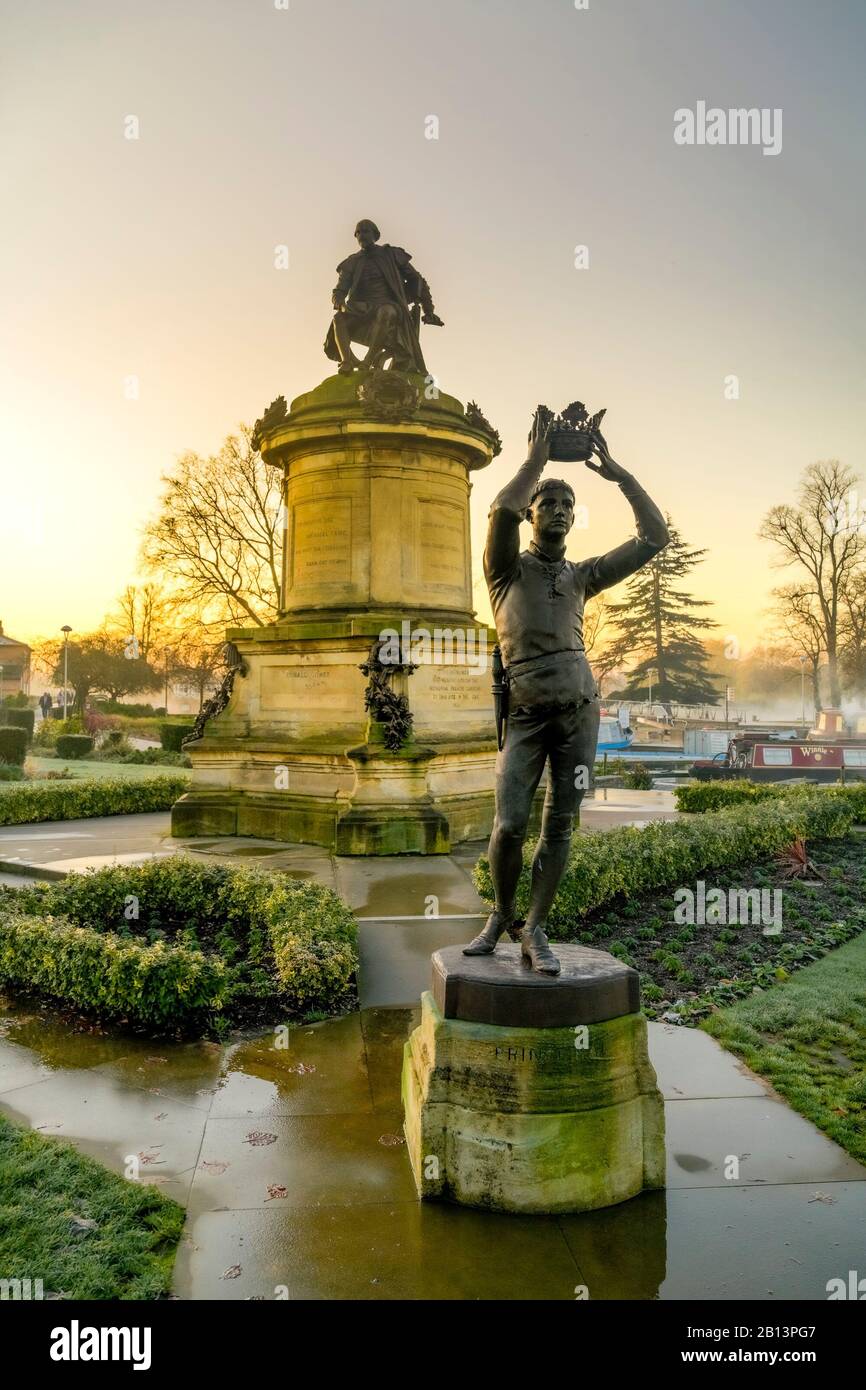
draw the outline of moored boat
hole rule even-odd
[[[866,733],[847,731],[840,711],[826,710],[821,712],[815,726],[804,739],[780,739],[759,732],[737,735],[731,739],[726,752],[711,759],[697,759],[692,768],[692,776],[701,781],[740,778],[756,781],[799,780],[817,782],[866,779]]]

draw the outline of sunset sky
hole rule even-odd
[[[292,0],[287,11],[268,0],[42,0],[36,5],[3,0],[0,96],[4,229],[0,274],[2,305],[0,615],[7,633],[25,640],[97,626],[136,571],[140,529],[157,499],[160,476],[185,449],[212,452],[239,421],[253,421],[279,392],[291,399],[333,372],[322,352],[336,263],[356,248],[351,234],[359,216],[375,218],[386,241],[407,247],[430,282],[445,328],[425,330],[425,354],[444,391],[476,401],[503,434],[504,452],[475,482],[472,502],[477,575],[488,502],[522,460],[530,414],[539,400],[558,408],[576,397],[607,410],[606,433],[614,456],[635,473],[692,544],[710,548],[692,587],[715,604],[720,636],[734,633],[745,646],[773,632],[765,614],[772,585],[783,581],[755,533],[766,509],[793,496],[801,469],[816,459],[839,458],[861,473],[866,412],[864,196],[866,9],[861,0],[591,1],[584,11],[568,0]],[[756,146],[676,145],[674,112],[697,105],[782,109],[783,149],[773,158]],[[616,490],[585,470],[574,475],[591,528],[572,537],[571,556],[601,551],[630,533],[630,511]],[[274,247],[286,243],[290,269],[274,269]],[[124,378],[139,378],[140,399],[124,399]],[[574,268],[575,246],[589,247],[589,269]],[[128,115],[140,120],[140,139],[123,138]],[[739,378],[740,399],[724,398],[728,376]],[[438,117],[439,139],[424,138],[428,116]]]

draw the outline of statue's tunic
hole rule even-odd
[[[338,279],[335,292],[346,301],[345,319],[352,341],[369,345],[376,311],[382,304],[393,304],[397,310],[397,320],[394,330],[393,344],[400,368],[427,373],[409,302],[418,302],[426,314],[433,314],[432,298],[426,280],[411,264],[412,255],[401,248],[385,244],[373,246],[349,255],[337,268]],[[331,360],[339,361],[340,357],[332,321],[324,345],[324,351]]]
[[[509,711],[542,707],[569,708],[597,698],[598,690],[585,653],[583,638],[583,613],[586,600],[633,574],[664,548],[670,538],[662,513],[630,474],[619,486],[633,508],[638,535],[605,554],[577,562],[549,557],[533,542],[527,551],[519,551],[519,529],[542,469],[529,460],[493,502],[490,514],[484,565],[498,639],[509,681]]]

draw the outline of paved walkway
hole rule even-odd
[[[33,867],[48,868],[63,873],[111,862],[131,862],[157,855],[185,852],[211,855],[229,862],[248,860],[269,868],[285,869],[335,885],[336,864],[357,864],[365,861],[348,858],[338,860],[316,845],[295,845],[243,837],[178,840],[171,837],[169,812],[150,813],[0,827],[0,870],[7,872],[32,872]],[[604,788],[586,798],[581,812],[581,829],[609,829],[622,824],[643,825],[651,820],[676,818],[673,791],[661,790],[644,792]],[[482,843],[457,846],[451,856],[404,856],[374,861],[384,868],[379,878],[386,880],[393,874],[403,875],[401,866],[453,859],[460,862],[474,860],[484,847]]]
[[[153,1182],[187,1206],[189,1215],[176,1266],[175,1291],[181,1298],[462,1299],[574,1299],[577,1285],[586,1285],[591,1298],[824,1299],[827,1280],[862,1266],[862,1231],[866,1215],[866,1170],[779,1100],[704,1033],[650,1024],[651,1054],[667,1103],[668,1189],[598,1213],[564,1218],[521,1218],[418,1202],[401,1135],[399,1080],[403,1042],[417,1015],[407,1009],[370,1009],[347,1018],[291,1030],[288,1049],[277,1048],[273,1033],[226,1046],[205,1043],[174,1045],[69,1030],[47,1009],[24,1011],[9,1004],[0,1014],[0,1109],[14,1119],[71,1141],[118,1173],[136,1158],[142,1181]],[[729,1154],[740,1156],[740,1181],[724,1177]]]

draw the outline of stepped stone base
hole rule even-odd
[[[663,1102],[647,1052],[646,1020],[639,1012],[615,1013],[633,994],[634,982],[621,979],[636,974],[605,953],[557,945],[563,968],[561,977],[544,979],[525,968],[530,1001],[514,1005],[516,1014],[536,1010],[540,991],[558,996],[557,1009],[571,1014],[567,1026],[544,1027],[497,1024],[445,1017],[432,993],[422,995],[422,1021],[405,1046],[402,1087],[407,1145],[420,1197],[445,1198],[467,1205],[524,1214],[588,1211],[623,1202],[646,1189],[663,1188],[665,1167]],[[514,994],[515,947],[499,947],[505,953],[504,984],[496,980],[495,957],[466,959],[459,948],[448,948],[433,957],[441,999],[450,969],[469,975],[480,965],[493,992]],[[488,1017],[492,1007],[476,977],[472,989],[452,989],[464,1012],[473,997]]]

